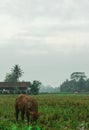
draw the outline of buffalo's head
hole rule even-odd
[[[39,117],[40,113],[36,112],[30,112],[30,113],[32,116],[33,121],[37,121],[38,117]]]

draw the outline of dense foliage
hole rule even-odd
[[[40,87],[41,83],[40,81],[36,80],[34,80],[30,85],[30,93],[33,94],[38,94],[39,92]]]
[[[60,91],[63,92],[89,92],[89,78],[88,80],[83,72],[74,72],[76,73],[72,73],[70,77],[72,79],[68,80],[67,80],[60,85]]]
[[[38,126],[44,130],[89,130],[89,96],[85,95],[53,95],[49,94],[51,95],[39,95],[34,97],[38,100],[39,108],[39,110],[41,113],[37,122],[32,122],[31,121],[30,126]],[[20,122],[16,123],[14,115],[14,103],[16,96],[14,95],[4,95],[0,96],[0,127],[6,128],[4,129],[7,130],[27,130],[27,124],[26,117],[24,122],[21,122],[21,120],[19,117],[19,121]]]

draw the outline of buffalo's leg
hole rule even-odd
[[[25,112],[23,111],[21,111],[21,118],[23,122],[24,120],[24,116]]]
[[[16,120],[17,122],[18,120],[19,111],[18,108],[15,108],[16,114],[15,112]]]
[[[29,126],[30,117],[29,119],[29,114],[30,113],[26,112],[27,122],[28,120],[28,124]]]

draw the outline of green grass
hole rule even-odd
[[[29,124],[32,126],[38,126],[44,130],[79,130],[83,128],[84,126],[84,130],[88,130],[89,128],[89,97],[88,95],[84,95],[66,94],[47,94],[43,95],[39,95],[34,97],[37,98],[39,106],[39,112],[41,112],[41,114],[37,122],[38,123],[32,122]],[[19,121],[20,122],[16,123],[14,115],[15,109],[14,111],[14,106],[16,95],[0,95],[0,127],[4,127],[2,128],[0,128],[1,129],[3,130],[3,128],[9,130],[26,130],[27,128],[27,122],[25,117],[25,120],[23,124],[19,116]]]

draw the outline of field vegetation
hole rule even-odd
[[[73,94],[75,95],[70,95],[64,94],[66,95],[58,94],[47,94],[43,95],[39,95],[34,97],[37,98],[39,106],[39,112],[41,112],[41,114],[37,122],[38,123],[32,122],[29,124],[32,126],[38,126],[43,130],[88,130],[89,128],[89,96],[87,95],[81,95]],[[21,122],[20,118],[19,116],[19,121],[20,122],[16,123],[14,114],[15,110],[14,111],[14,106],[16,95],[0,95],[0,130],[27,130],[27,124],[26,117],[24,122]]]

